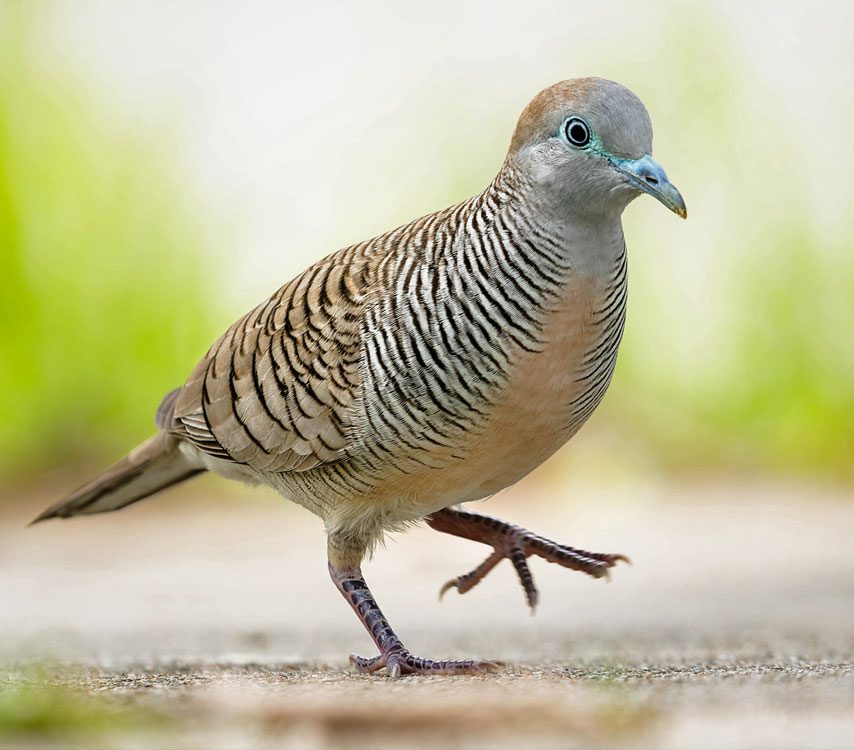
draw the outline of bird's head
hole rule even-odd
[[[663,168],[652,157],[652,126],[648,112],[638,97],[620,84],[599,78],[579,78],[558,83],[540,92],[523,111],[513,135],[508,159],[563,210],[570,209],[583,213],[620,213],[639,193],[648,193],[684,219],[687,215],[686,206],[679,192],[668,179]]]

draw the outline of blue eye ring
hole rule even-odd
[[[589,126],[581,119],[577,117],[571,117],[564,123],[564,134],[568,142],[572,145],[581,148],[587,146],[591,140],[591,132]]]

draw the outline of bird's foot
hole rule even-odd
[[[357,671],[364,674],[370,674],[384,668],[393,679],[404,675],[475,675],[495,672],[503,666],[502,662],[494,661],[468,660],[436,660],[426,659],[414,656],[406,650],[402,649],[370,658],[361,657],[355,654],[350,654],[350,662]]]
[[[453,661],[448,660],[438,661],[416,657],[409,652],[394,632],[374,599],[358,567],[336,567],[330,562],[329,569],[333,582],[351,606],[371,636],[381,654],[372,658],[365,658],[354,654],[350,655],[350,663],[361,673],[370,674],[384,668],[392,678],[410,674],[421,675],[474,675],[495,671],[504,665],[500,662],[475,660]]]
[[[571,547],[554,542],[513,524],[487,516],[447,509],[428,517],[428,522],[434,529],[488,544],[495,550],[487,559],[471,572],[457,577],[445,583],[440,590],[440,599],[450,588],[456,588],[460,594],[470,591],[503,559],[509,559],[513,565],[524,591],[528,605],[533,610],[538,602],[538,591],[527,563],[527,558],[534,555],[567,568],[580,571],[597,578],[608,577],[610,569],[620,562],[630,562],[629,558],[621,554],[595,553]]]

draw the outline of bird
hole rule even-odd
[[[33,522],[116,511],[203,472],[269,487],[323,519],[330,577],[374,641],[376,657],[349,656],[355,671],[391,675],[479,674],[499,669],[502,663],[489,659],[443,660],[416,657],[393,630],[366,583],[360,566],[387,534],[424,521],[431,529],[491,546],[492,552],[480,566],[442,586],[466,594],[505,558],[511,562],[532,610],[539,598],[527,560],[533,556],[601,579],[626,556],[592,552],[558,543],[508,522],[464,509],[465,504],[487,498],[520,480],[572,438],[600,403],[611,380],[626,317],[627,256],[621,217],[631,200],[646,193],[685,219],[686,203],[652,154],[652,121],[642,101],[625,86],[599,77],[564,80],[539,92],[521,113],[497,176],[479,194],[366,241],[336,251],[309,267],[233,324],[212,346],[181,386],[166,395],[155,414],[156,433],[105,472],[41,514]]]

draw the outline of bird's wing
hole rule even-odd
[[[347,413],[362,383],[359,368],[362,314],[367,298],[367,266],[344,250],[315,264],[229,328],[199,363],[175,399],[170,430],[208,454],[267,472],[300,471],[338,459],[348,444]]]

